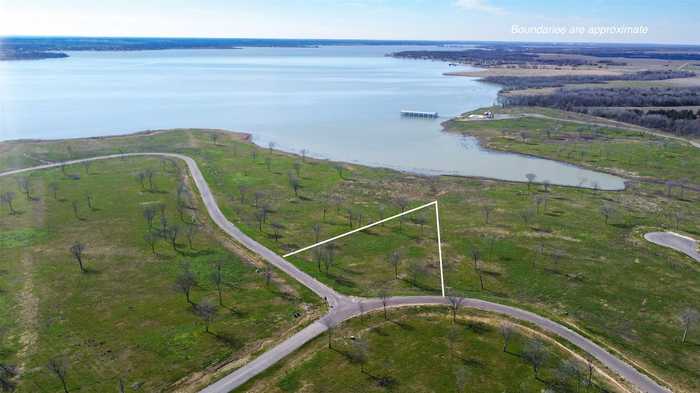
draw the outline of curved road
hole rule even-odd
[[[176,158],[185,162],[199,191],[205,206],[213,221],[225,232],[250,250],[298,281],[326,300],[330,308],[329,313],[286,340],[272,348],[257,358],[204,389],[199,393],[227,393],[237,388],[327,330],[329,326],[334,326],[343,321],[360,315],[360,301],[365,312],[383,308],[382,299],[348,297],[340,294],[299,269],[272,251],[243,233],[223,215],[209,187],[195,161],[187,156],[171,153],[131,153],[110,155],[43,165],[0,173],[0,177],[84,162],[135,156],[152,156]],[[509,306],[477,299],[465,298],[462,306],[500,314],[536,325],[541,329],[564,339],[586,352],[642,392],[647,393],[666,393],[670,391],[585,337],[558,323],[528,311]],[[399,307],[423,305],[448,305],[448,301],[445,297],[429,296],[412,296],[387,298],[387,307]]]
[[[644,238],[648,241],[658,245],[670,248],[685,254],[699,262],[700,262],[700,252],[698,252],[698,242],[694,239],[672,232],[652,232],[644,235]]]

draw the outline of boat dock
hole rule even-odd
[[[401,112],[401,116],[412,117],[433,118],[438,118],[439,116],[438,112],[430,112],[418,111],[406,110],[402,110]]]

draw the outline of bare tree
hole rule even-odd
[[[245,185],[242,184],[238,186],[239,196],[240,203],[243,204],[245,203],[246,196],[249,190],[249,186]]]
[[[421,276],[424,271],[423,267],[421,263],[415,260],[414,260],[409,263],[408,267],[408,271],[412,285],[417,287],[418,285],[419,276]]]
[[[186,226],[186,230],[185,233],[188,243],[189,248],[193,250],[193,242],[195,237],[198,232],[199,228],[197,224],[190,223]]]
[[[328,343],[328,348],[332,350],[332,339],[333,329],[335,328],[335,324],[333,320],[327,316],[323,318],[318,321],[325,326],[327,331]]]
[[[89,209],[93,211],[95,210],[94,203],[94,198],[92,194],[88,192],[87,194],[86,192],[86,198],[87,204]]]
[[[395,199],[396,206],[397,205],[400,209],[402,214],[403,213],[404,213],[409,204],[409,202],[407,198],[402,196],[400,196]]]
[[[535,212],[531,209],[526,209],[519,212],[519,215],[527,227],[529,225],[531,221],[535,214]]]
[[[398,269],[401,262],[401,256],[398,250],[397,250],[393,252],[389,255],[388,262],[394,269],[395,273],[395,279],[398,279]]]
[[[383,288],[379,290],[379,297],[381,300],[383,307],[384,316],[385,320],[388,320],[388,313],[387,309],[388,301],[390,297],[388,292],[387,289]]]
[[[90,174],[90,169],[92,162],[93,161],[87,160],[83,161],[82,160],[82,164],[85,170],[85,172],[86,174]]]
[[[267,287],[269,287],[272,279],[273,274],[272,273],[272,268],[271,264],[267,263],[266,262],[263,273]]]
[[[284,225],[279,222],[271,222],[271,226],[273,230],[273,236],[276,242],[281,238],[281,233],[284,228],[285,228]]]
[[[494,207],[489,205],[482,205],[482,212],[484,216],[485,224],[489,225],[488,224],[490,223],[490,216],[494,209]]]
[[[48,184],[48,188],[51,193],[52,193],[54,200],[58,200],[58,196],[57,196],[59,188],[59,184],[56,182],[52,182]]]
[[[503,352],[507,352],[507,348],[510,341],[512,337],[515,332],[513,325],[507,322],[502,322],[499,329],[504,341],[503,348]]]
[[[299,191],[301,187],[301,182],[299,178],[292,173],[289,173],[289,182],[290,186],[293,190],[296,197],[300,196],[298,195]]]
[[[79,220],[81,219],[79,212],[79,203],[77,200],[73,200],[71,203],[72,209],[74,213],[75,218]]]
[[[456,324],[456,316],[459,310],[462,306],[464,301],[464,298],[458,294],[454,292],[450,292],[448,295],[448,300],[449,304],[452,314],[452,322]]]
[[[166,231],[166,235],[169,240],[174,251],[177,251],[177,240],[181,229],[179,225],[170,225]]]
[[[25,196],[28,201],[32,199],[31,195],[32,191],[32,185],[30,179],[27,177],[19,177],[21,178],[17,178],[17,180],[18,186],[20,190]]]
[[[272,160],[270,156],[268,156],[264,158],[265,165],[268,171],[271,171]]]
[[[528,190],[530,190],[532,184],[536,179],[537,176],[536,175],[532,173],[529,173],[525,175],[525,176],[528,182]]]
[[[271,142],[268,143],[269,154],[270,152],[271,154],[274,149],[276,145],[276,143],[271,141]]]
[[[317,223],[312,226],[313,231],[316,244],[318,241],[319,243],[321,229],[321,225],[318,223]]]
[[[308,154],[308,150],[304,148],[305,149],[301,149],[300,152],[302,159],[303,162],[306,162],[306,158]]]
[[[607,225],[611,216],[614,214],[614,209],[612,206],[605,204],[607,205],[603,205],[600,209],[600,212],[603,216],[605,220],[605,224]]]
[[[529,340],[524,349],[522,355],[525,360],[533,367],[533,371],[536,378],[539,378],[539,372],[542,366],[545,362],[548,356],[547,350],[545,349],[544,344],[540,341],[536,339]]]
[[[145,179],[147,180],[149,187],[150,192],[155,190],[154,182],[154,178],[155,172],[151,169],[146,169],[144,172]]]
[[[682,311],[679,317],[681,323],[684,331],[682,338],[682,343],[685,343],[687,338],[688,332],[693,328],[694,324],[700,321],[700,313],[695,309],[690,308],[686,308],[686,309]]]
[[[342,163],[335,163],[334,166],[338,174],[341,179],[344,179],[343,171],[344,167]]]
[[[571,380],[576,386],[575,391],[579,392],[582,384],[583,384],[585,372],[584,373],[583,367],[577,360],[573,359],[568,359],[561,361],[556,372],[556,379],[558,379],[562,385],[567,385]]]
[[[145,172],[139,172],[138,174],[137,172],[136,178],[140,185],[142,191],[145,191],[146,187],[145,188],[146,177]]]
[[[427,223],[427,218],[423,215],[421,214],[417,216],[413,220],[415,224],[419,225],[420,229],[420,237],[423,237],[424,231],[424,227]]]
[[[254,194],[254,207],[259,208],[260,203],[265,196],[265,193],[261,191],[256,191]]]
[[[210,134],[210,138],[212,142],[214,145],[218,146],[219,134],[215,132]]]
[[[262,209],[258,209],[254,214],[255,218],[258,223],[258,229],[261,233],[262,231],[262,226],[264,222],[266,217],[266,212]]]
[[[12,215],[16,214],[16,212],[13,206],[13,202],[15,198],[15,193],[13,192],[8,191],[1,194],[0,195],[0,201],[8,207],[9,214]]]
[[[83,264],[83,254],[86,247],[85,245],[79,242],[75,242],[69,249],[72,255],[75,259],[76,261],[79,265],[81,272],[86,272],[86,271]]]
[[[205,328],[205,332],[209,334],[209,329],[210,325],[215,319],[218,314],[218,310],[217,306],[207,299],[206,299],[201,302],[195,306],[194,311],[197,316],[204,322]]]
[[[298,161],[295,161],[293,164],[293,168],[295,173],[298,178],[302,177],[301,176],[300,172],[302,167],[302,163]]]
[[[473,248],[471,252],[472,253],[473,265],[475,271],[478,275],[479,277],[481,290],[484,290],[484,286],[482,273],[481,268],[479,263],[481,258],[481,254],[478,248]]]
[[[153,227],[153,223],[157,213],[155,207],[151,206],[148,206],[144,208],[143,212],[143,216],[146,221],[150,231]]]
[[[157,254],[156,251],[157,237],[151,230],[144,235],[144,240],[146,243],[151,249],[154,256],[158,255]]]
[[[193,288],[197,285],[197,280],[195,275],[189,268],[185,267],[184,271],[176,278],[174,286],[175,290],[183,294],[186,298],[187,304],[194,305],[191,299],[191,292]]]
[[[64,393],[70,393],[67,387],[67,383],[66,379],[67,375],[67,363],[65,359],[57,358],[53,358],[48,361],[47,365],[47,369],[59,379],[63,387]]]
[[[365,366],[369,359],[369,345],[366,339],[360,338],[356,338],[352,343],[352,348],[351,357],[354,362],[360,365],[361,371],[363,374],[365,371]]]
[[[220,306],[223,306],[223,298],[222,294],[224,282],[224,279],[222,269],[223,264],[221,261],[217,261],[215,265],[215,269],[211,276],[211,280],[217,290],[218,296],[218,301]]]

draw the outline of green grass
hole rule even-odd
[[[697,148],[682,142],[653,135],[639,131],[599,126],[589,126],[567,121],[530,117],[523,118],[485,121],[464,121],[454,120],[445,124],[449,131],[475,136],[487,147],[497,150],[522,153],[567,162],[624,176],[658,180],[671,180],[698,185],[700,181],[700,155]],[[529,113],[539,113],[549,116],[579,121],[587,117],[564,114],[564,112],[539,108],[518,108],[501,111],[510,114]]]
[[[164,203],[169,225],[182,224],[175,207],[178,173],[183,170],[150,158],[133,159],[103,161],[92,164],[88,175],[81,166],[67,167],[67,174],[80,174],[80,180],[71,180],[58,169],[31,173],[29,177],[35,200],[29,202],[18,192],[15,178],[0,178],[0,189],[17,192],[16,215],[8,215],[3,208],[0,224],[0,362],[19,365],[23,369],[17,392],[58,391],[60,383],[45,367],[50,358],[62,358],[68,365],[68,385],[71,391],[116,392],[120,377],[128,385],[141,385],[141,391],[166,391],[180,379],[213,365],[235,360],[259,350],[264,341],[277,339],[307,321],[293,316],[296,311],[310,317],[317,314],[318,302],[309,291],[279,276],[268,288],[253,264],[244,261],[230,251],[196,199],[194,207],[188,214],[204,223],[190,248],[184,236],[180,236],[177,253],[164,241],[159,241],[155,256],[142,238],[148,229],[141,213],[145,205]],[[192,292],[193,301],[216,300],[216,292],[210,279],[215,261],[222,261],[225,280],[224,306],[211,327],[212,334],[207,334],[183,296],[174,290],[174,280],[187,264],[200,283]],[[86,244],[86,273],[81,273],[68,249],[76,240]],[[155,170],[156,191],[143,191],[134,175],[147,168]],[[58,183],[57,199],[48,190],[48,183]],[[86,193],[92,193],[95,209],[88,209]],[[74,216],[72,201],[79,201],[79,219]],[[191,390],[205,380],[179,385]]]
[[[328,349],[327,336],[318,338],[268,372],[241,387],[238,391],[255,392],[382,392],[388,391],[417,392],[537,392],[555,384],[559,392],[574,392],[577,384],[573,378],[560,378],[558,370],[562,362],[570,360],[572,355],[549,342],[545,346],[549,356],[537,380],[531,367],[522,357],[524,349],[532,337],[519,328],[508,344],[507,352],[503,352],[503,339],[499,331],[499,320],[490,315],[470,313],[463,315],[453,324],[445,309],[422,308],[409,310],[391,310],[389,321],[385,321],[381,312],[366,316],[364,321],[357,318],[347,322],[333,332],[333,349]],[[367,341],[367,362],[363,371],[353,356],[357,351],[352,343],[359,340]],[[587,384],[587,367],[579,361],[581,379]],[[464,386],[459,389],[457,376],[464,374]],[[592,386],[588,391],[599,391],[599,386]],[[596,375],[593,380],[595,385],[601,384]]]
[[[686,190],[682,198],[677,188],[668,196],[664,187],[649,182],[619,193],[552,186],[547,192],[541,186],[452,177],[430,178],[346,164],[341,178],[331,162],[310,160],[300,165],[301,195],[295,196],[288,179],[300,157],[268,151],[239,141],[234,135],[222,134],[216,146],[205,132],[179,131],[144,137],[136,143],[131,138],[126,149],[176,151],[192,156],[199,164],[225,214],[244,231],[280,254],[314,242],[313,224],[319,223],[323,239],[349,230],[347,209],[362,213],[364,223],[380,218],[382,205],[386,216],[400,211],[395,199],[405,197],[413,207],[436,199],[440,202],[446,270],[446,285],[464,294],[527,308],[567,324],[638,363],[643,368],[682,391],[700,390],[700,346],[680,344],[681,329],[676,317],[684,307],[698,307],[700,265],[680,254],[648,243],[640,237],[645,231],[666,228],[700,236],[698,194]],[[427,222],[422,235],[419,225],[409,219],[401,225],[396,221],[339,241],[332,267],[319,269],[311,251],[291,259],[298,267],[346,294],[376,295],[382,287],[394,294],[438,293],[439,285],[433,215],[425,211]],[[639,163],[638,171],[658,179],[678,170],[685,176],[698,176],[689,169],[683,170],[674,157],[664,156],[655,165]],[[620,142],[608,142],[626,151],[622,156],[639,157],[650,146],[633,141],[644,136],[611,130]],[[254,193],[260,192],[271,211],[262,231],[258,231]],[[123,144],[124,138],[100,141],[93,152],[86,148],[80,155],[102,154]],[[403,255],[398,280],[386,259],[396,249]],[[697,167],[698,151],[681,149],[689,168]],[[47,143],[25,149],[46,149],[46,156],[60,155]],[[282,223],[281,239],[274,240],[272,222]],[[408,267],[414,262],[420,265],[416,284]],[[533,135],[542,123],[526,123],[523,128]],[[607,224],[600,211],[605,205],[613,211]],[[479,269],[473,267],[472,251],[480,250]],[[490,206],[492,213],[487,224],[482,208]],[[692,344],[700,341],[697,330],[690,335]],[[242,203],[239,191],[241,185],[248,187]],[[536,200],[547,199],[547,207],[542,203],[537,211]],[[271,170],[266,167],[265,158],[271,158]],[[479,270],[486,288],[480,288]]]

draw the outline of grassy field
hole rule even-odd
[[[326,238],[409,207],[439,199],[446,265],[446,285],[460,293],[527,308],[560,321],[606,345],[681,392],[700,390],[700,338],[697,331],[691,333],[690,344],[681,345],[681,329],[677,316],[685,307],[698,307],[700,266],[685,256],[648,243],[640,237],[645,231],[666,228],[700,236],[698,193],[674,188],[669,195],[664,186],[646,182],[621,192],[554,187],[452,177],[429,178],[380,169],[312,160],[263,149],[241,141],[240,135],[184,130],[148,136],[93,140],[69,152],[64,143],[52,143],[6,146],[6,162],[19,162],[28,155],[36,159],[64,159],[124,151],[176,151],[195,157],[226,215],[246,232],[281,254],[316,241],[314,225],[318,223],[318,238]],[[311,251],[291,259],[299,267],[342,292],[360,295],[377,295],[383,287],[392,294],[438,293],[439,286],[434,216],[429,211],[401,222],[392,222],[338,242],[335,247],[316,255]],[[680,168],[677,160],[663,155],[657,167],[639,161],[637,170],[658,180]],[[648,144],[620,142],[621,156],[643,154]],[[389,261],[396,250],[399,255],[398,277]],[[698,161],[697,150],[682,150],[692,164]],[[688,169],[683,176],[698,176]]]
[[[82,166],[68,166],[65,173],[58,169],[0,179],[0,192],[15,192],[13,216],[3,207],[0,224],[0,363],[17,365],[21,370],[17,392],[62,392],[60,380],[47,369],[47,364],[54,359],[67,367],[67,384],[70,391],[99,392],[118,391],[118,380],[122,378],[129,391],[192,391],[210,378],[213,371],[207,368],[237,361],[260,351],[261,347],[298,328],[320,313],[318,300],[306,289],[276,274],[268,285],[256,266],[235,254],[236,247],[214,228],[194,195],[189,198],[191,208],[181,218],[176,207],[176,192],[184,169],[157,159],[131,158],[92,163],[88,171]],[[199,304],[206,300],[218,304],[217,293],[211,280],[216,262],[222,262],[223,304],[208,333],[183,294],[174,290],[175,280],[186,268],[199,283],[192,289],[192,303]],[[149,228],[141,214],[146,206],[164,206],[168,228],[180,227],[181,231],[174,250],[169,241],[158,240],[154,253],[143,239]],[[154,189],[142,188],[135,175],[147,169],[154,170]],[[69,250],[74,242],[84,243],[84,274]],[[32,200],[27,200],[18,187],[18,178],[29,178]],[[191,246],[185,234],[186,222],[199,222]],[[162,226],[159,212],[153,227]],[[72,208],[75,200],[78,208],[77,216]],[[87,204],[88,194],[92,199],[92,209]],[[56,198],[51,187],[57,186]],[[297,311],[304,317],[294,318]]]
[[[605,385],[594,371],[593,383],[588,386],[588,367],[581,359],[575,362],[578,371],[567,373],[561,363],[572,364],[572,355],[551,342],[543,341],[548,357],[537,378],[523,355],[533,339],[543,339],[532,335],[532,331],[515,327],[507,347],[503,352],[504,339],[500,332],[501,321],[488,314],[463,313],[453,324],[445,309],[423,308],[418,309],[390,311],[390,320],[386,321],[380,312],[346,322],[332,332],[332,349],[328,349],[327,336],[318,338],[274,368],[239,389],[246,392],[382,392],[387,391],[410,392],[539,392],[548,387],[556,388],[557,392],[572,392],[576,391],[599,392],[601,387],[616,392],[614,387]]]
[[[471,135],[479,138],[484,146],[496,150],[517,152],[571,163],[628,177],[661,180],[670,180],[700,185],[700,155],[697,148],[682,142],[653,135],[632,129],[628,130],[601,126],[588,126],[574,122],[562,121],[547,118],[523,117],[522,118],[482,121],[469,121],[451,120],[446,125],[448,131]],[[496,109],[496,111],[515,115],[525,112],[541,114],[558,118],[562,112],[554,110],[544,111],[539,108]],[[587,117],[582,115],[569,119],[579,121]]]

